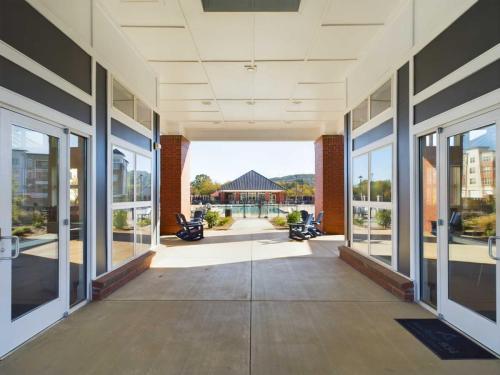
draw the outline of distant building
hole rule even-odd
[[[261,203],[284,203],[286,199],[285,189],[276,183],[256,172],[252,170],[232,181],[221,186],[221,188],[214,194],[221,204],[231,204],[246,203],[250,204]]]

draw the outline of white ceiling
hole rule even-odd
[[[201,138],[211,130],[222,135],[225,128],[232,134],[237,131],[247,134],[253,129],[261,132],[268,129],[284,136],[288,131],[301,130],[296,133],[316,136],[326,129],[336,129],[332,124],[340,124],[346,100],[345,76],[347,71],[361,56],[362,52],[402,0],[302,0],[299,13],[203,13],[201,0],[101,0],[109,13],[135,47],[159,75],[159,107],[164,132],[183,131],[195,138]],[[248,71],[244,65],[257,65],[256,72]]]

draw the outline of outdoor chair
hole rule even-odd
[[[313,224],[312,230],[318,235],[323,235],[323,233],[321,230],[321,224],[324,214],[324,213],[322,210],[314,221],[313,219],[312,226]]]
[[[298,223],[293,223],[289,224],[289,238],[292,239],[301,241],[306,240],[312,237],[316,237],[316,234],[311,233],[311,228],[313,220],[313,214],[309,214],[307,218],[304,222]]]
[[[195,241],[200,240],[204,238],[203,231],[203,224],[200,222],[188,222],[183,214],[177,212],[176,217],[177,224],[182,228],[176,234],[177,237],[183,240],[188,241]]]
[[[301,217],[301,221],[304,222],[306,221],[309,215],[308,211],[304,210],[301,210],[300,213]]]
[[[196,210],[194,213],[193,217],[191,221],[195,223],[202,223],[204,219],[204,212],[201,210]]]

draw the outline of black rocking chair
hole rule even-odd
[[[310,229],[314,227],[312,223],[313,221],[313,214],[309,214],[307,218],[304,222],[298,223],[293,223],[289,224],[289,238],[292,239],[301,241],[306,240],[312,237],[318,236]]]
[[[187,222],[185,217],[182,213],[177,213],[176,218],[177,224],[182,228],[176,234],[177,237],[183,240],[188,241],[196,241],[200,240],[204,238],[203,231],[203,226],[202,222]]]

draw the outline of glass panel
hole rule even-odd
[[[368,154],[364,154],[353,159],[352,190],[353,200],[358,201],[368,201]]]
[[[448,138],[448,231],[448,290],[450,299],[486,317],[492,321],[496,321],[496,262],[488,257],[487,237],[496,235],[496,191],[495,180],[496,140],[496,125],[491,125]],[[475,172],[471,175],[470,168],[474,168]]]
[[[392,217],[390,209],[371,208],[370,213],[370,255],[390,265],[392,257]]]
[[[134,155],[133,153],[122,148],[114,147],[113,150],[113,202],[133,202],[134,198]]]
[[[368,254],[368,207],[359,207],[353,206],[353,221],[352,225],[353,241],[353,247],[358,250]]]
[[[420,162],[420,167],[419,171],[420,175],[420,277],[421,281],[420,294],[420,300],[435,308],[437,307],[437,220],[438,216],[437,195],[437,171],[436,167],[437,153],[437,133],[433,133],[419,138]]]
[[[136,201],[151,201],[151,159],[141,155],[137,155],[136,162],[137,162],[136,175]]]
[[[352,129],[355,129],[359,127],[368,121],[368,99],[365,99],[364,101],[355,108],[353,109],[352,114]]]
[[[392,146],[388,146],[371,152],[370,173],[371,171],[370,192],[370,200],[374,202],[391,202],[392,170]]]
[[[119,265],[128,259],[134,256],[134,220],[133,209],[119,209],[113,211],[113,232],[112,255],[112,262],[113,266]]]
[[[370,119],[381,113],[385,110],[391,107],[391,81],[389,80],[382,86],[370,96]]]
[[[70,229],[69,250],[70,272],[70,305],[72,306],[86,299],[87,293],[87,289],[86,285],[87,279],[86,275],[87,271],[86,247],[87,239],[87,170],[86,166],[87,154],[87,141],[85,138],[71,134],[70,137]]]
[[[58,215],[59,187],[59,140],[55,137],[22,128],[17,126],[12,126],[12,234],[20,237],[20,256],[12,261],[12,305],[11,316],[13,320],[46,303],[59,297],[59,219]]]
[[[137,248],[136,252],[139,254],[145,252],[149,250],[151,246],[151,235],[152,231],[151,220],[151,208],[141,208],[136,210],[136,234]]]
[[[134,119],[134,96],[126,89],[119,83],[115,80],[113,80],[113,106],[125,114]]]
[[[136,120],[141,124],[148,129],[151,129],[152,125],[152,111],[148,106],[138,99],[136,99]]]

